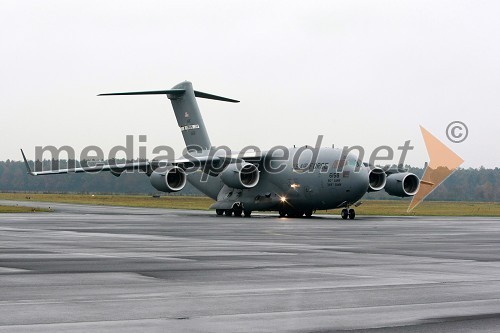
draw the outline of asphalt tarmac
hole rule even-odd
[[[217,217],[214,212],[33,203],[37,206],[51,206],[55,213],[0,214],[0,332],[254,332],[326,332],[347,330],[354,332],[500,332],[500,218],[384,217],[358,216],[355,221],[343,220],[338,216],[321,216],[308,219],[290,219],[268,214],[254,214],[251,218]]]

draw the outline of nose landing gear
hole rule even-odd
[[[342,219],[347,219],[347,218],[351,219],[351,220],[355,218],[356,214],[355,215],[355,210],[351,208],[351,209],[344,208],[343,210],[342,208],[341,215]]]

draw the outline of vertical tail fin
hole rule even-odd
[[[112,95],[141,95],[166,94],[171,101],[177,121],[182,133],[186,146],[188,150],[209,150],[212,146],[197,104],[196,97],[211,99],[229,102],[238,103],[239,101],[219,96],[209,94],[193,90],[192,82],[186,81],[178,84],[169,90],[117,93],[100,94],[99,96]]]
[[[211,147],[211,143],[198,106],[192,84],[193,83],[185,81],[174,86],[173,89],[180,89],[184,90],[184,94],[180,95],[167,95],[171,102],[177,122],[182,134],[188,151],[193,150],[209,150]]]

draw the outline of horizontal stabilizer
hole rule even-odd
[[[227,98],[219,96],[206,93],[198,91],[195,90],[194,92],[195,96],[201,98],[217,100],[222,101],[235,103],[239,103],[239,101],[237,100]]]
[[[171,89],[169,90],[147,91],[133,92],[111,93],[106,93],[100,94],[97,96],[127,95],[181,95],[185,93],[185,89]],[[198,91],[195,90],[194,93],[195,96],[201,98],[216,100],[235,103],[239,103],[238,100],[231,99],[219,96]]]
[[[121,95],[153,95],[164,94],[177,95],[181,95],[186,91],[183,89],[172,89],[170,90],[151,91],[133,92],[112,93],[108,93],[100,94],[97,96],[102,96]]]

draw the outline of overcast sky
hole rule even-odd
[[[323,146],[363,145],[369,154],[378,145],[400,146],[408,139],[416,148],[408,154],[407,162],[421,167],[428,159],[419,126],[423,126],[465,159],[464,167],[500,167],[500,1],[193,1],[1,1],[0,19],[1,51],[0,71],[1,139],[0,159],[22,159],[18,149],[22,147],[31,159],[36,145],[73,146],[78,154],[86,145],[100,145],[107,153],[112,146],[125,144],[125,135],[146,135],[149,152],[157,145],[170,145],[180,153],[184,142],[168,99],[163,96],[96,97],[97,93],[126,91],[167,89],[184,80],[192,81],[195,89],[240,100],[239,105],[201,99],[199,104],[213,145],[228,145],[236,150],[251,144],[266,149],[274,145],[313,145],[318,135],[324,135]],[[445,136],[446,125],[455,120],[463,121],[470,128],[467,140],[459,144],[450,143]]]

